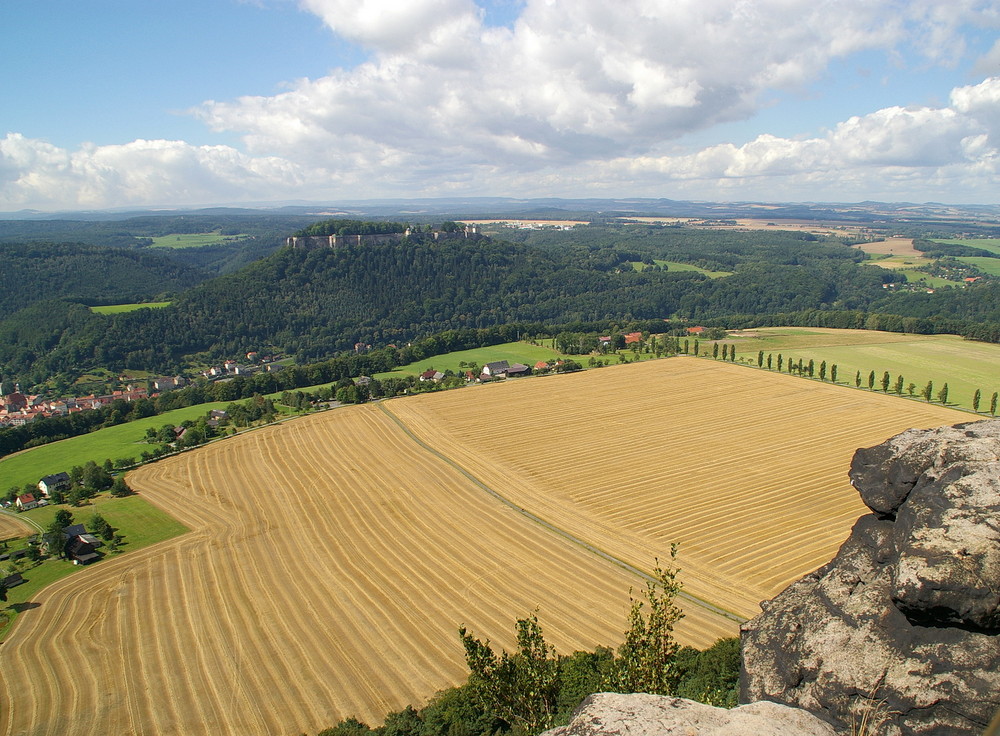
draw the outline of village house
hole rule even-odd
[[[509,366],[507,373],[508,378],[520,377],[530,375],[532,370],[526,365],[518,363]]]
[[[488,363],[482,367],[482,375],[487,376],[493,379],[506,376],[507,372],[510,367],[508,361],[502,360]]]
[[[641,343],[642,339],[642,332],[633,332],[625,335],[625,345],[627,346]]]
[[[38,507],[39,503],[33,494],[29,493],[27,494],[19,495],[16,499],[15,503],[18,509],[22,511],[26,511]]]
[[[37,486],[44,497],[48,498],[53,491],[69,491],[71,484],[71,479],[67,472],[59,472],[59,473],[47,475],[40,479]]]
[[[438,370],[430,369],[420,374],[418,378],[422,382],[427,381],[431,381],[438,384],[446,375]]]

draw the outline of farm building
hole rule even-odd
[[[482,374],[494,378],[506,375],[510,367],[508,361],[502,360],[488,363],[482,367]]]
[[[68,491],[71,485],[71,479],[67,472],[59,472],[59,473],[47,475],[39,480],[37,487],[44,497],[48,497],[54,491]]]
[[[34,495],[29,493],[18,496],[16,500],[16,505],[20,511],[24,511],[36,508],[39,504]]]

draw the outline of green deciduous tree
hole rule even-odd
[[[661,567],[658,560],[653,571],[653,580],[648,582],[644,596],[640,599],[631,597],[629,628],[617,653],[608,684],[613,690],[624,693],[639,692],[666,695],[674,694],[679,677],[675,662],[679,646],[673,638],[674,625],[684,616],[675,601],[683,586],[677,579],[678,570],[671,566]],[[677,558],[677,544],[671,546],[671,561]]]
[[[712,354],[714,359],[718,359],[719,355],[719,345],[717,342],[713,344],[713,349]]]
[[[926,402],[930,402],[932,398],[933,394],[933,381],[928,381],[921,393]]]
[[[758,367],[763,367],[764,361],[764,354],[763,350],[759,350],[758,352],[757,359],[757,363]]]
[[[827,364],[825,360],[821,362],[819,368],[819,377],[821,381],[825,381],[826,379],[827,368]]]
[[[996,414],[998,399],[998,392],[994,392],[991,397],[990,412],[991,416],[995,416]]]
[[[777,356],[777,362],[776,364],[778,373],[779,372],[781,372],[783,367],[783,357],[781,353],[780,352]]]
[[[830,378],[831,382],[835,383],[837,382],[838,366],[837,364],[832,364],[830,368]]]
[[[890,384],[891,378],[889,372],[885,371],[882,376],[881,381],[881,387],[884,393],[887,393]]]
[[[535,734],[553,725],[558,691],[557,664],[553,649],[546,644],[536,615],[516,621],[517,649],[513,655],[503,651],[498,656],[490,646],[489,641],[483,642],[475,638],[463,627],[458,630],[466,652],[466,662],[470,669],[469,684],[475,698],[482,707],[520,733]]]
[[[861,378],[861,374],[859,369],[856,373],[855,379],[855,383],[856,387],[860,388],[862,379]]]
[[[872,369],[869,374],[868,379],[868,387],[869,391],[874,390],[875,381],[876,377],[875,378],[875,373]]]
[[[978,413],[979,407],[981,400],[981,391],[978,387],[973,394],[972,405],[973,410]]]

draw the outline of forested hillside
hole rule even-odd
[[[568,322],[671,318],[720,324],[734,316],[820,312],[829,314],[877,311],[908,317],[946,316],[952,329],[968,334],[963,320],[977,320],[980,339],[996,339],[996,287],[986,284],[931,293],[886,294],[883,283],[903,280],[898,273],[864,264],[862,253],[837,240],[789,232],[725,232],[669,227],[581,227],[572,231],[516,233],[522,244],[490,239],[407,240],[315,249],[284,248],[236,272],[201,284],[176,296],[168,308],[98,316],[66,299],[41,303],[0,322],[0,369],[5,377],[32,383],[57,373],[74,374],[94,366],[169,371],[182,370],[188,361],[203,363],[255,350],[286,353],[305,363],[353,349],[356,343],[377,346],[402,343],[444,330],[521,323],[563,324]],[[670,267],[679,262],[732,274],[721,279]],[[347,220],[317,224],[318,229],[335,231]],[[130,278],[114,267],[116,278]]]
[[[159,252],[76,244],[34,243],[21,244],[0,243],[0,319],[36,302],[56,298],[62,298],[94,305],[166,298],[202,282],[207,276],[195,268],[180,263]]]
[[[177,297],[169,308],[109,316],[86,314],[72,305],[50,303],[0,323],[0,358],[6,373],[36,378],[91,365],[169,370],[179,367],[185,356],[201,353],[209,359],[237,355],[250,349],[283,351],[305,361],[330,356],[359,342],[376,345],[402,342],[442,330],[520,322],[558,323],[628,318],[649,319],[679,315],[697,319],[733,313],[791,311],[805,309],[862,308],[881,292],[882,281],[893,276],[878,269],[858,268],[856,252],[839,243],[819,243],[797,238],[760,242],[757,234],[733,236],[729,255],[712,233],[701,256],[684,231],[641,227],[660,236],[627,251],[633,232],[534,246],[490,240],[451,240],[419,244],[406,241],[329,249],[297,250],[284,248],[238,272],[204,283]],[[628,261],[665,255],[671,246],[670,257],[722,264],[736,275],[714,281],[698,273],[655,269],[635,271]]]

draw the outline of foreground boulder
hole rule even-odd
[[[926,431],[909,430],[875,447],[858,450],[851,465],[850,480],[873,513],[860,518],[834,560],[791,586],[774,599],[762,604],[763,613],[742,627],[741,703],[764,699],[801,707],[824,716],[840,730],[860,726],[863,719],[880,724],[879,734],[980,734],[1000,707],[1000,419]]]
[[[836,736],[830,726],[811,714],[802,710],[768,702],[755,703],[728,710],[684,699],[643,694],[626,695],[611,693],[600,693],[587,697],[574,714],[568,725],[548,731],[542,736],[749,736]]]

